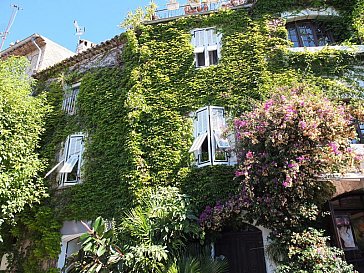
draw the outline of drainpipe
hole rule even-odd
[[[34,69],[34,72],[38,71],[41,58],[42,54],[42,50],[41,49],[36,42],[34,37],[33,36],[32,41],[37,48],[39,53],[38,52],[38,56],[36,66]]]

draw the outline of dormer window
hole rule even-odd
[[[194,141],[189,151],[190,152],[195,154],[196,164],[199,167],[210,165],[225,164],[232,164],[231,155],[227,152],[231,147],[230,141],[223,135],[226,128],[225,119],[225,112],[223,107],[213,106],[207,106],[196,111],[194,123]]]
[[[76,84],[74,84],[71,89],[69,89],[65,90],[62,107],[63,112],[64,111],[69,115],[74,115],[76,112],[76,101],[79,91],[80,83]]]
[[[208,28],[204,29],[196,29],[192,31],[192,45],[194,46],[195,62],[196,67],[205,67],[217,64],[220,56],[220,43],[221,37],[216,32],[215,28]]]
[[[322,22],[314,21],[296,21],[285,24],[288,32],[288,39],[292,42],[294,47],[306,47],[325,46],[334,43],[333,37],[331,32],[327,30]]]

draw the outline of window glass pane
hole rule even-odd
[[[315,46],[314,36],[313,31],[310,25],[302,25],[298,26],[298,33],[301,38],[304,47],[310,47]]]
[[[218,63],[218,59],[217,50],[212,50],[214,51],[209,51],[209,64],[212,65],[216,65]]]
[[[292,42],[294,47],[298,47],[300,46],[295,27],[290,27],[286,30],[288,30],[288,39]]]
[[[76,238],[67,242],[66,256],[65,257],[66,259],[72,255],[74,253],[78,252],[80,250],[81,246],[79,237]]]
[[[227,160],[226,153],[225,151],[217,147],[215,150],[215,160],[218,161],[225,161]]]
[[[205,53],[203,52],[201,53],[196,53],[196,66],[199,67],[205,66]]]
[[[225,129],[225,125],[224,110],[221,108],[212,108],[211,111],[211,126],[213,131],[221,133]]]
[[[71,172],[67,174],[67,181],[65,181],[65,183],[70,182],[77,182],[78,180],[78,173],[79,165],[79,161],[77,161],[73,168]]]
[[[289,40],[293,43],[295,47],[300,46],[310,47],[317,46],[322,46],[330,44],[333,42],[331,33],[326,30],[322,22],[308,21],[298,21],[293,23],[288,23],[286,26]]]
[[[332,41],[330,37],[323,27],[321,26],[317,26],[316,29],[316,34],[318,41],[318,46],[324,46],[328,44],[332,43]]]
[[[203,143],[202,143],[200,152],[199,157],[200,157],[199,160],[201,164],[201,162],[205,162],[209,161],[209,154],[208,150],[209,150],[208,144],[208,140],[206,137]]]

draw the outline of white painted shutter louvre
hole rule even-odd
[[[222,133],[225,129],[225,125],[224,108],[221,107],[211,106],[210,109],[211,127],[212,131]]]
[[[195,139],[189,151],[189,153],[195,152],[199,150],[203,142],[207,136],[207,133],[203,133],[201,134],[196,138]]]
[[[80,155],[72,155],[64,164],[60,171],[58,172],[63,173],[71,173],[77,162],[78,162],[79,158]]]
[[[208,109],[209,108],[205,107],[201,109],[199,109],[196,113],[196,117],[194,123],[194,141],[189,151],[190,152],[195,152],[199,150],[203,142],[207,136],[208,134]]]
[[[224,108],[222,107],[211,106],[210,110],[211,128],[212,132],[213,132],[217,147],[222,148],[230,148],[230,146],[229,142],[227,138],[223,138],[222,135],[226,127],[225,117]]]
[[[206,107],[197,111],[196,116],[197,127],[197,131],[195,135],[195,137],[203,133],[207,133],[208,131],[208,108]]]
[[[67,159],[74,155],[77,155],[81,153],[83,141],[83,135],[71,135],[70,138],[68,149]]]

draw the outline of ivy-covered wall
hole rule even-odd
[[[192,142],[192,120],[189,114],[202,106],[211,105],[224,106],[231,118],[251,109],[256,103],[270,96],[278,87],[303,82],[332,97],[356,95],[358,90],[347,82],[347,72],[357,61],[353,53],[328,49],[315,53],[304,52],[296,53],[287,50],[288,43],[284,26],[268,24],[272,18],[283,11],[308,7],[332,6],[341,12],[345,38],[352,42],[357,42],[363,34],[363,4],[359,1],[287,0],[273,1],[260,1],[250,10],[228,10],[201,16],[193,16],[158,24],[141,25],[135,32],[131,30],[122,36],[127,39],[120,54],[120,65],[110,68],[95,68],[83,73],[71,72],[66,68],[62,74],[58,74],[60,68],[55,68],[50,84],[51,71],[40,76],[37,89],[41,93],[46,93],[53,111],[48,117],[41,152],[49,164],[49,169],[56,164],[56,156],[68,134],[81,131],[88,134],[84,157],[82,183],[62,190],[55,189],[55,175],[51,176],[50,189],[51,199],[46,203],[53,213],[47,215],[41,205],[36,215],[57,219],[59,224],[66,220],[94,219],[100,215],[106,218],[120,218],[125,210],[138,204],[139,197],[149,188],[162,185],[175,185],[190,196],[197,213],[207,205],[213,205],[217,201],[225,199],[236,191],[239,184],[234,178],[234,167],[216,166],[199,169],[190,167],[194,159],[188,152]],[[201,69],[195,69],[190,30],[195,28],[214,27],[222,34],[222,56],[217,65]],[[68,116],[61,111],[63,89],[81,80],[80,92],[77,101],[77,116]],[[23,220],[23,224],[31,230],[33,235],[27,235],[30,240],[36,238],[57,248],[60,238],[55,238],[49,242],[46,236],[34,225],[38,223],[54,231],[60,228],[53,222]],[[31,253],[39,253],[39,244],[34,244]],[[39,256],[32,254],[32,259],[41,260]],[[23,272],[35,272],[24,268]]]

